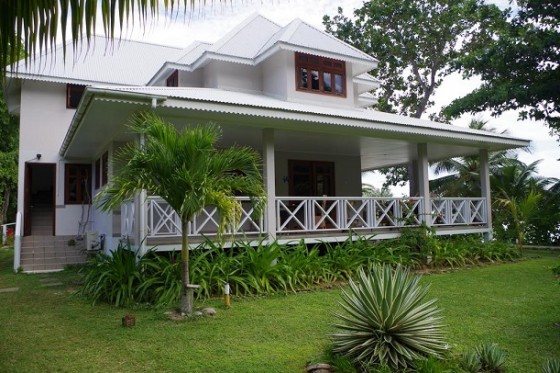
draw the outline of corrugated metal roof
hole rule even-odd
[[[361,121],[360,127],[373,129],[372,124],[377,123],[394,125],[393,130],[397,132],[403,132],[414,133],[414,131],[423,129],[441,132],[440,136],[444,137],[449,136],[473,141],[473,136],[481,140],[481,136],[490,142],[494,141],[519,146],[519,142],[526,142],[525,147],[529,141],[502,134],[456,126],[389,113],[381,112],[372,109],[356,108],[348,108],[328,106],[311,105],[300,103],[283,101],[267,96],[208,88],[144,87],[93,87],[107,92],[104,98],[109,99],[111,91],[116,92],[127,92],[167,98],[162,105],[172,107],[182,107],[180,100],[207,102],[230,105],[247,108],[256,108],[271,109],[275,118],[282,118],[282,112],[290,112],[298,114],[312,114],[340,119],[349,119]],[[286,119],[292,119],[293,115],[285,115]]]
[[[60,81],[67,82],[71,81],[105,83],[124,85],[145,85],[153,75],[166,61],[175,60],[185,53],[182,49],[136,41],[124,40],[117,40],[113,43],[107,42],[106,38],[96,35],[89,46],[85,47],[73,54],[71,43],[67,44],[67,54],[63,59],[62,45],[58,45],[55,52],[32,61],[26,66],[24,62],[20,63],[11,73],[12,77],[18,77],[37,80]]]

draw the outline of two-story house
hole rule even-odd
[[[379,85],[368,73],[378,64],[374,58],[298,19],[283,27],[257,14],[213,44],[197,42],[185,49],[121,40],[109,45],[100,37],[80,54],[63,57],[60,50],[12,70],[6,88],[10,109],[20,115],[20,139],[17,246],[15,268],[21,266],[28,271],[52,270],[72,261],[69,254],[78,247],[90,248],[104,238],[104,250],[113,249],[124,235],[139,245],[169,250],[179,247],[180,223],[171,208],[158,196],[140,196],[107,215],[91,205],[92,196],[106,186],[114,173],[112,155],[125,143],[138,140],[124,126],[131,114],[141,110],[153,110],[177,127],[214,121],[223,127],[223,147],[234,144],[250,146],[262,153],[265,185],[269,197],[265,215],[254,219],[249,202],[243,202],[244,214],[236,230],[237,238],[289,241],[303,239],[309,242],[347,239],[349,233],[376,234],[376,238],[395,237],[403,226],[424,224],[436,227],[438,234],[491,232],[488,152],[528,146],[528,141],[508,136],[375,111],[367,108],[376,102],[370,91]],[[428,162],[475,154],[481,157],[482,195],[478,198],[436,198],[430,195],[428,180]],[[362,198],[361,175],[363,171],[414,163],[420,193],[412,198]],[[210,206],[189,228],[194,242],[203,235],[211,238],[217,227],[215,212]]]

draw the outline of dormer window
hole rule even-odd
[[[296,66],[296,74],[297,90],[315,93],[346,97],[346,77],[345,62],[338,60],[295,52]]]
[[[178,75],[178,71],[176,70],[167,78],[166,82],[166,86],[169,87],[178,87],[178,81],[179,83]]]

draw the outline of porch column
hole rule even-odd
[[[487,226],[488,230],[484,235],[484,240],[491,240],[493,236],[492,229],[491,199],[490,182],[489,162],[488,158],[489,158],[487,149],[480,149],[479,152],[480,174],[480,179],[481,195],[485,200],[486,207],[485,209],[487,221],[486,228]]]
[[[263,158],[263,165],[264,167],[263,172],[265,187],[265,191],[267,195],[267,200],[265,216],[266,218],[266,229],[270,240],[276,240],[276,230],[277,226],[276,217],[276,203],[275,198],[276,194],[275,189],[275,157],[274,134],[274,129],[267,128],[263,130],[262,136]]]
[[[138,197],[138,232],[139,254],[143,256],[146,251],[146,223],[147,225],[146,216],[147,213],[146,208],[147,195],[146,190],[142,190]],[[145,144],[145,138],[144,134],[140,134],[139,141],[140,146],[143,147]]]
[[[423,221],[428,227],[432,225],[432,221],[431,214],[432,211],[431,206],[431,202],[429,186],[429,171],[428,152],[427,143],[421,143],[417,145],[417,152],[418,156],[417,165],[417,175],[419,196],[423,198],[423,207],[421,211]]]

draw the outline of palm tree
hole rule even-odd
[[[75,49],[85,35],[88,44],[96,29],[96,23],[100,18],[105,36],[112,40],[115,36],[115,27],[121,28],[130,23],[139,22],[142,27],[149,17],[157,16],[161,7],[166,12],[172,12],[181,8],[185,11],[193,7],[198,3],[206,3],[206,0],[167,0],[163,1],[141,0],[87,0],[75,1],[65,0],[43,1],[27,0],[23,1],[2,1],[0,16],[0,76],[5,77],[5,67],[10,63],[15,63],[19,58],[19,54],[22,49],[26,51],[28,61],[49,49],[54,49],[57,37],[61,36],[64,41],[69,33]]]
[[[252,149],[244,147],[232,147],[225,149],[217,149],[216,144],[222,133],[218,126],[211,124],[191,128],[187,127],[180,131],[151,112],[134,115],[129,126],[134,132],[146,137],[144,145],[128,144],[115,156],[120,163],[119,174],[114,177],[107,188],[96,197],[95,203],[101,210],[110,211],[118,207],[126,200],[132,198],[143,190],[152,195],[158,195],[167,201],[180,217],[182,228],[182,247],[181,251],[182,271],[181,313],[191,314],[193,305],[192,294],[189,279],[189,260],[188,225],[206,206],[215,206],[221,218],[219,230],[219,235],[238,221],[241,210],[240,202],[235,198],[235,194],[240,193],[251,197],[258,212],[262,211],[265,195],[260,168],[260,155]]]
[[[469,197],[480,196],[480,164],[478,156],[464,156],[435,163],[434,171],[436,175],[448,174],[430,181],[430,189],[434,194],[464,197]],[[516,165],[521,163],[514,152],[509,150],[494,152],[489,154],[489,168],[490,174],[495,174],[502,168],[509,165]],[[473,119],[469,125],[470,129],[483,130],[495,133],[495,129],[486,127],[487,121]]]
[[[506,190],[502,190],[503,197],[496,199],[495,203],[506,208],[509,212],[513,221],[513,227],[515,232],[517,248],[520,250],[523,248],[525,240],[525,235],[528,227],[532,219],[536,216],[539,211],[539,203],[543,195],[532,188],[528,194],[522,197],[509,196]]]

